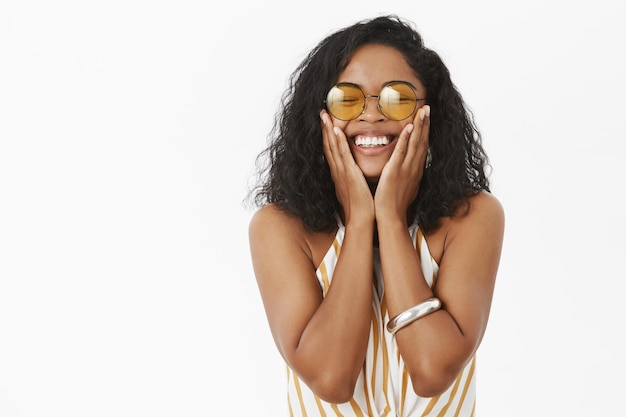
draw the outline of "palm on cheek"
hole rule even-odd
[[[321,112],[324,153],[329,165],[337,196],[344,212],[347,223],[353,214],[357,213],[373,220],[374,214],[374,208],[373,199],[364,175],[356,163],[348,145],[346,137],[342,130],[334,126],[329,116],[325,111]]]
[[[412,124],[406,125],[400,135],[392,156],[383,169],[375,195],[376,215],[393,215],[402,217],[406,216],[408,207],[417,195],[423,174],[428,147],[429,123],[429,107],[425,106],[417,112]]]

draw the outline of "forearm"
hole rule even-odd
[[[395,335],[400,352],[413,380],[427,380],[430,386],[444,386],[455,377],[466,361],[468,343],[454,319],[444,308],[422,318],[400,330]],[[409,308],[437,295],[429,286],[424,277],[419,258],[407,229],[406,223],[399,220],[382,220],[378,225],[382,270],[385,289],[385,297],[390,318],[394,317]],[[426,388],[425,393],[432,388]]]
[[[303,331],[293,358],[294,364],[299,367],[310,387],[320,393],[345,391],[347,386],[353,388],[364,361],[372,316],[372,303],[373,251],[372,247],[373,225],[353,226],[348,225],[338,259],[328,291],[319,307]]]

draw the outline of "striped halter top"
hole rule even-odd
[[[435,397],[429,398],[420,397],[414,393],[410,379],[394,338],[384,328],[389,319],[388,313],[383,296],[383,285],[379,255],[376,249],[374,255],[374,272],[375,276],[371,326],[365,362],[358,378],[353,398],[348,402],[340,404],[327,403],[316,396],[297,375],[287,365],[288,405],[290,416],[314,417],[384,417],[473,417],[475,413],[476,379],[475,374],[475,357],[471,359],[467,365],[447,391]],[[345,232],[344,226],[340,223],[335,239],[318,268],[316,274],[325,296],[328,290],[339,255]],[[428,284],[432,287],[436,280],[439,267],[432,258],[423,234],[416,224],[409,229],[414,245],[420,256],[422,269]]]

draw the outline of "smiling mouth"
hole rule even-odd
[[[386,146],[394,140],[396,136],[370,136],[358,135],[353,138],[355,145],[359,147],[369,147],[367,148]]]

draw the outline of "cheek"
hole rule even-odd
[[[343,131],[345,132],[345,129],[349,122],[350,121],[344,121],[331,116],[333,124],[333,126],[338,127]]]

